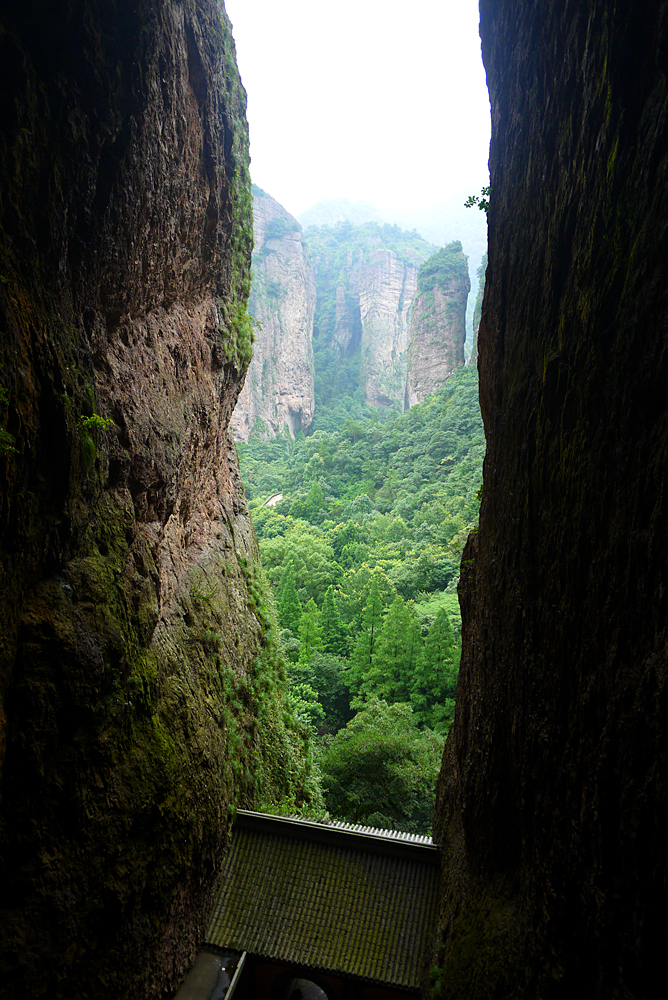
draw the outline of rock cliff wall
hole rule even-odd
[[[466,335],[466,310],[470,284],[467,261],[462,251],[462,244],[458,241],[450,244],[425,262],[418,273],[417,292],[413,304],[408,348],[406,396],[408,408],[419,403],[438,389],[456,369],[465,363],[464,346]]]
[[[405,233],[395,226],[380,226],[374,222],[359,226],[341,223],[334,227],[310,228],[305,235],[316,270],[317,301],[314,325],[314,344],[316,355],[316,398],[319,405],[326,406],[361,389],[367,404],[382,407],[391,405],[403,411],[406,397],[406,369],[412,307],[417,287],[418,267],[437,249],[424,241],[416,232]]]
[[[667,824],[668,459],[668,253],[668,92],[665,70],[668,33],[666,2],[554,4],[481,0],[481,31],[492,106],[491,185],[489,263],[479,336],[480,397],[488,444],[479,530],[464,553],[461,590],[464,641],[454,726],[447,738],[434,825],[444,856],[435,995],[456,998],[637,998],[655,995],[662,976],[666,937]]]
[[[360,380],[364,390],[366,403],[373,406],[395,405],[403,410],[406,391],[406,354],[409,338],[411,309],[417,286],[417,267],[401,260],[389,249],[375,248],[362,265],[357,276],[361,329],[361,355]]]
[[[169,994],[202,938],[234,804],[252,802],[273,781],[287,788],[271,737],[283,723],[261,724],[272,708],[266,692],[282,680],[271,651],[268,615],[254,562],[258,553],[227,426],[250,355],[250,326],[246,313],[252,240],[245,104],[224,9],[212,0],[24,4],[10,0],[0,12],[0,615],[0,996],[5,1000],[33,997],[153,998]]]
[[[253,279],[248,309],[256,324],[253,358],[232,418],[231,427],[236,439],[246,441],[254,430],[263,439],[274,436],[286,426],[292,434],[311,425],[314,409],[314,375],[312,342],[315,301],[315,277],[303,240],[300,224],[272,198],[260,189],[254,188],[254,230]]]
[[[477,272],[478,283],[478,289],[474,306],[472,325],[473,338],[471,354],[468,363],[477,366],[478,360],[478,334],[482,310],[482,304],[486,279],[486,272],[488,260],[487,253],[485,253]]]

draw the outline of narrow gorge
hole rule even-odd
[[[250,180],[246,103],[229,22],[220,0],[70,0],[63,4],[7,0],[0,12],[0,986],[0,1000],[171,1000],[203,941],[238,808],[324,816],[324,790],[347,817],[425,833],[431,822],[440,853],[440,894],[421,993],[430,1000],[648,1000],[661,990],[668,875],[668,0],[633,5],[605,0],[480,0],[480,29],[491,104],[489,252],[474,313],[473,367],[465,365],[465,313],[471,278],[460,242],[437,247],[413,232],[376,220],[305,227]],[[379,780],[375,748],[387,739],[403,783]],[[319,760],[313,750],[317,719],[325,722]],[[356,996],[379,996],[363,973],[358,990]]]

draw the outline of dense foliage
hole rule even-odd
[[[312,596],[319,607],[330,584],[340,591],[342,615],[347,623],[361,617],[362,607],[351,604],[351,581],[362,568],[382,570],[394,590],[406,599],[454,586],[458,573],[460,553],[469,530],[477,521],[484,439],[477,397],[477,371],[462,367],[431,398],[402,415],[392,414],[382,424],[378,418],[345,421],[338,433],[317,432],[294,441],[286,434],[269,441],[238,445],[243,476],[261,546],[264,566],[275,589],[281,590],[281,570],[293,561],[297,591],[303,604]],[[262,506],[265,499],[280,491],[282,498],[274,507]]]
[[[326,746],[322,756],[323,784],[328,807],[337,816],[350,822],[423,833],[431,824],[435,795],[435,786],[443,750],[444,738],[428,729],[418,730],[409,704],[392,704],[373,698]]]
[[[393,413],[382,423],[375,412],[368,419],[346,420],[337,432],[317,431],[309,437],[283,435],[269,441],[238,445],[241,467],[259,540],[264,568],[276,595],[283,647],[287,655],[294,712],[325,742],[321,764],[328,808],[337,815],[365,816],[365,820],[412,829],[425,810],[412,805],[408,814],[393,812],[387,801],[343,806],[332,768],[344,766],[330,748],[350,745],[341,733],[349,730],[361,740],[367,726],[369,740],[386,749],[390,745],[377,734],[382,712],[402,706],[401,724],[415,729],[415,739],[442,740],[453,718],[461,629],[456,591],[462,546],[477,522],[484,444],[475,368],[461,368],[435,395],[402,415]],[[265,500],[280,492],[282,498],[273,506],[264,506]],[[416,768],[404,759],[396,768]]]

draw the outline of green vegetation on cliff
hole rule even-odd
[[[250,259],[253,247],[252,190],[249,167],[248,132],[246,117],[246,97],[237,68],[235,47],[230,23],[226,16],[219,16],[216,21],[220,34],[220,49],[224,71],[222,78],[224,98],[227,154],[228,194],[231,218],[227,223],[229,238],[226,273],[228,281],[218,297],[218,305],[221,319],[220,333],[226,356],[239,372],[245,371],[252,358],[253,328],[247,309],[251,286]]]
[[[430,256],[420,267],[418,274],[417,290],[419,295],[425,295],[433,291],[435,287],[442,287],[455,280],[466,280],[468,276],[468,269],[466,259],[463,255],[461,242],[457,240],[450,243]]]

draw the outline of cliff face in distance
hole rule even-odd
[[[434,995],[451,998],[643,998],[657,994],[668,931],[665,898],[668,870],[667,736],[668,536],[668,262],[667,247],[668,91],[665,74],[668,4],[611,4],[599,0],[563,5],[481,0],[481,34],[492,108],[489,262],[479,335],[480,399],[488,443],[479,529],[464,552],[462,581],[463,645],[455,721],[446,742],[434,827],[444,858]]]
[[[231,427],[236,439],[246,441],[254,430],[262,438],[273,437],[287,427],[292,434],[311,425],[314,409],[314,385],[312,339],[315,298],[315,279],[299,225],[275,200],[258,188],[254,188],[254,230],[253,279],[248,309],[256,324],[253,357],[232,418]]]
[[[399,405],[403,410],[406,384],[406,353],[410,328],[410,312],[417,285],[417,268],[412,264],[401,261],[392,250],[375,248],[359,269],[357,276],[361,330],[361,356],[360,379],[364,389],[366,403],[373,406]]]
[[[414,229],[428,242],[442,247],[455,240],[461,241],[471,269],[472,292],[474,299],[477,293],[477,271],[479,263],[487,248],[487,225],[485,213],[465,208],[465,201],[470,192],[466,190],[460,192],[450,192],[445,201],[425,210],[386,208],[380,210],[365,202],[353,202],[343,199],[321,201],[298,215],[298,220],[305,229],[314,226],[334,226],[337,222],[346,221],[358,225],[371,221],[395,225],[408,232]],[[469,300],[468,315],[472,315],[473,303]]]
[[[486,252],[478,269],[477,276],[479,282],[473,314],[473,340],[471,353],[468,364],[477,366],[478,358],[478,334],[482,310],[482,304],[486,279],[486,272],[488,260],[488,256]]]
[[[12,0],[0,12],[0,615],[0,996],[5,1000],[48,997],[152,998],[173,990],[203,936],[234,803],[251,804],[272,780],[280,785],[285,748],[268,745],[262,714],[273,711],[264,691],[276,684],[267,643],[268,621],[256,568],[256,541],[245,503],[228,423],[250,355],[250,324],[246,315],[252,239],[245,105],[225,10],[213,0],[115,2],[24,5]]]
[[[420,402],[439,388],[456,369],[464,364],[465,325],[467,298],[471,287],[467,263],[460,242],[455,241],[430,258],[420,268],[417,281],[417,292],[413,304],[408,351],[406,397],[409,408]]]
[[[406,233],[394,227],[371,222],[361,226],[341,223],[334,227],[310,228],[305,235],[316,272],[317,299],[314,326],[314,349],[316,353],[316,403],[322,405],[360,390],[367,404],[380,407],[391,405],[403,411],[406,397],[406,353],[409,339],[411,310],[417,287],[418,267],[437,249],[424,241],[416,232]]]

